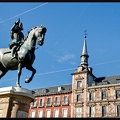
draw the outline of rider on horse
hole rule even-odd
[[[12,51],[12,58],[10,59],[13,59],[17,57],[17,55],[16,57],[17,51],[22,44],[23,44],[24,40],[24,35],[21,31],[23,30],[23,25],[20,21],[20,17],[17,22],[14,22],[16,23],[12,26],[11,31],[11,35],[12,41],[10,45],[9,46],[10,49],[12,49],[11,53]]]

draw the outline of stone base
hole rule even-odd
[[[0,117],[9,118],[27,118],[28,116],[28,114],[30,106],[30,102],[34,100],[34,96],[32,95],[32,91],[29,90],[24,88],[16,87],[3,87],[5,88],[0,88]]]

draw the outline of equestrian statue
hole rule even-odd
[[[27,37],[25,38],[24,39],[24,35],[21,31],[23,30],[23,25],[20,21],[20,17],[16,23],[12,26],[11,31],[11,35],[12,41],[9,46],[8,48],[1,48],[0,51],[0,79],[10,70],[18,70],[17,80],[16,85],[17,87],[21,87],[20,84],[20,77],[22,72],[22,68],[27,67],[25,68],[29,70],[33,72],[32,73],[30,77],[25,80],[25,83],[29,83],[33,78],[36,72],[36,68],[35,70],[32,65],[35,59],[35,54],[34,54],[36,47],[36,42],[38,39],[38,43],[41,47],[44,43],[45,34],[47,30],[43,25],[39,26],[37,26],[31,29],[28,33]]]

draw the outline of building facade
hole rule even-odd
[[[92,68],[88,66],[88,58],[89,56],[87,50],[86,39],[86,35],[84,38],[84,42],[83,49],[81,57],[81,62],[80,64],[74,73],[72,73],[72,91],[71,110],[71,117],[120,117],[120,78],[119,74],[118,76],[100,77],[99,78],[95,77],[92,73]]]
[[[36,118],[52,118],[50,117],[54,118],[59,117],[64,118],[64,117],[68,118],[66,117],[71,117],[71,109],[70,105],[71,99],[72,88],[71,84],[69,85],[65,85],[57,86],[46,88],[35,89],[33,90],[33,94],[34,94],[36,99],[31,104],[31,106],[29,110],[29,117]]]
[[[65,117],[69,118],[94,117],[120,117],[120,75],[104,77],[97,77],[93,75],[91,66],[89,68],[88,61],[89,56],[88,54],[86,40],[86,34],[84,37],[84,41],[82,53],[80,57],[81,57],[81,62],[80,64],[75,71],[71,74],[72,76],[72,83],[68,85],[64,85],[47,88],[42,88],[34,90],[33,91],[36,99],[35,102],[31,103],[31,107],[29,110],[29,117],[54,117]]]

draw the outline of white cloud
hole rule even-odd
[[[73,54],[65,54],[67,55],[59,56],[57,59],[57,61],[60,62],[64,62],[69,60],[75,57],[75,55]]]

